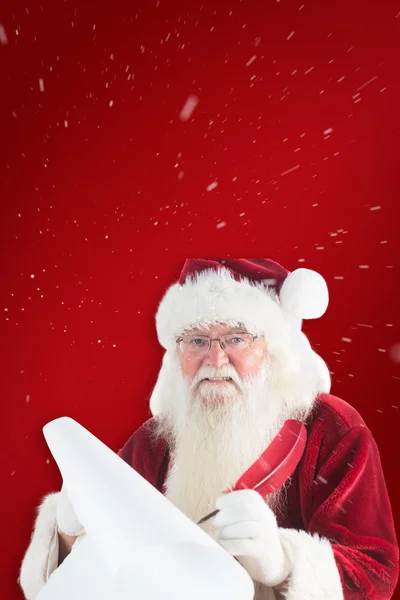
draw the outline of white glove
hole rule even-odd
[[[56,516],[57,524],[60,530],[67,535],[74,536],[78,536],[84,532],[84,527],[79,521],[72,506],[66,489],[64,483],[58,496],[57,503],[57,509]]]
[[[218,529],[218,541],[223,548],[232,555],[235,556],[253,579],[269,587],[277,586],[288,577],[290,570],[289,562],[284,552],[280,539],[279,530],[275,515],[259,494],[253,490],[241,490],[228,493],[218,499],[216,506],[220,511],[212,520],[213,526]]]

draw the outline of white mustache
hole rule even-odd
[[[200,369],[196,374],[191,384],[191,388],[194,389],[198,386],[200,382],[206,379],[213,380],[222,380],[228,378],[232,380],[241,391],[242,387],[241,380],[237,372],[232,365],[224,365],[223,367],[217,368],[209,366],[205,366]]]

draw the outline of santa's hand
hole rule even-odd
[[[57,499],[57,508],[56,519],[58,528],[64,533],[70,536],[78,536],[84,532],[84,526],[80,523],[71,503],[66,489],[64,483]]]
[[[216,505],[220,512],[213,518],[212,523],[218,530],[218,541],[223,548],[232,555],[236,557],[252,578],[252,579],[270,587],[277,586],[288,577],[290,570],[289,564],[280,541],[279,530],[275,515],[259,494],[252,490],[241,490],[229,493],[219,498]]]

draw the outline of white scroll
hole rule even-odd
[[[220,600],[226,598],[230,600],[251,600],[254,595],[253,582],[241,565],[132,468],[93,435],[72,419],[65,417],[50,422],[43,429],[46,441],[57,463],[74,509],[86,532],[71,553],[50,577],[36,600],[190,600]]]

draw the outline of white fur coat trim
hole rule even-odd
[[[33,531],[29,545],[22,562],[20,571],[19,582],[24,593],[26,600],[34,600],[47,581],[51,573],[57,568],[58,560],[58,540],[56,518],[58,492],[47,495],[42,501],[38,509]]]
[[[285,600],[343,600],[344,596],[339,572],[335,560],[331,544],[328,539],[293,529],[280,529],[281,542],[292,566],[288,590],[285,594]]]

